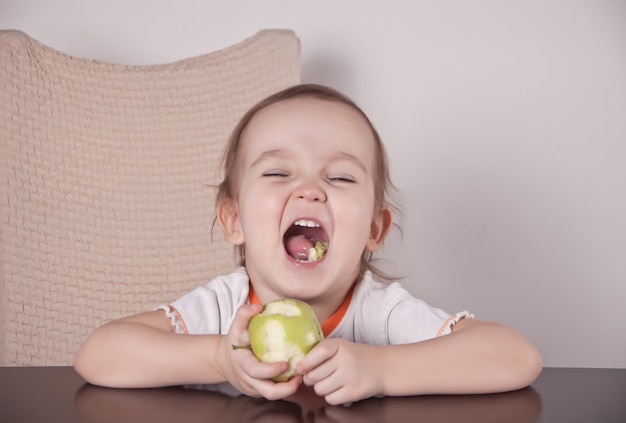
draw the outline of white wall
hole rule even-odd
[[[97,1],[0,0],[0,29],[21,29],[52,47],[76,56],[126,64],[152,64],[187,58],[231,45],[263,28],[293,28],[302,41],[303,81],[327,83],[351,95],[369,114],[387,143],[395,181],[403,193],[405,206],[404,235],[401,242],[396,237],[384,250],[400,273],[410,275],[404,284],[415,294],[451,312],[468,308],[481,318],[499,321],[516,328],[539,346],[547,366],[626,367],[626,331],[623,324],[626,305],[626,2],[617,0],[559,1],[336,1],[328,0],[306,1],[115,0]]]

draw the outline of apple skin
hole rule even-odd
[[[323,333],[317,317],[311,307],[303,301],[292,299],[281,299],[265,304],[262,312],[253,316],[250,321],[248,328],[252,352],[261,362],[288,362],[289,370],[272,379],[276,382],[282,382],[291,379],[296,373],[295,367],[300,360],[315,346],[323,339]]]

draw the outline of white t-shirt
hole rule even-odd
[[[453,325],[463,318],[472,316],[466,311],[451,315],[414,297],[398,283],[387,284],[375,281],[370,273],[366,272],[363,280],[356,285],[349,305],[341,321],[328,336],[373,345],[387,345],[413,343],[443,335],[449,334]],[[239,307],[249,302],[249,280],[245,267],[240,267],[231,274],[217,277],[205,285],[197,288],[169,305],[160,306],[171,320],[178,333],[199,334],[227,334],[236,312]]]

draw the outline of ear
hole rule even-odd
[[[221,201],[217,209],[217,217],[227,240],[235,245],[240,245],[244,243],[244,238],[240,223],[238,207],[237,201],[233,199],[226,199]]]
[[[371,252],[376,251],[383,243],[392,226],[393,220],[393,215],[391,209],[387,207],[382,207],[379,211],[377,215],[375,215],[371,225],[371,231],[370,236],[366,244],[365,249],[366,251]]]

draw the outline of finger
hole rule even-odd
[[[235,346],[245,346],[249,345],[249,338],[247,329],[251,318],[256,314],[262,311],[262,305],[258,304],[247,304],[240,307],[237,311],[234,319],[229,330],[234,336]]]
[[[329,340],[323,340],[308,353],[296,366],[296,371],[300,374],[306,374],[316,368],[336,354],[339,345],[331,339]]]
[[[245,373],[249,376],[256,379],[271,379],[287,371],[288,367],[288,363],[284,362],[264,363],[259,361],[252,355],[249,360],[246,359],[243,365]]]
[[[338,378],[339,377],[335,377],[331,374],[330,376],[322,379],[316,382],[313,386],[313,388],[317,395],[325,397],[329,395],[342,388],[345,383]]]
[[[358,400],[354,396],[346,391],[346,389],[340,388],[328,394],[324,395],[326,402],[331,405],[335,405],[351,403],[353,401]]]
[[[336,368],[327,362],[311,370],[303,375],[303,382],[308,386],[312,386],[331,377],[335,372]]]
[[[275,400],[285,398],[292,395],[297,391],[299,387],[302,382],[302,378],[299,376],[297,376],[285,382],[281,382],[277,383],[273,382],[264,382],[259,384],[257,388],[258,392],[267,399],[271,400]]]

